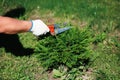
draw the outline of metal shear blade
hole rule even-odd
[[[55,28],[55,34],[59,34],[64,32],[70,29],[72,27],[65,27],[63,28]]]

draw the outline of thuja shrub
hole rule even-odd
[[[44,68],[49,69],[57,68],[61,65],[63,65],[69,68],[76,67],[83,65],[85,65],[87,61],[88,62],[91,57],[91,54],[92,52],[90,48],[91,43],[92,39],[91,33],[90,29],[86,28],[85,28],[81,30],[80,30],[78,28],[74,28],[70,29],[70,30],[56,36],[50,36],[43,39],[39,41],[35,49],[35,53],[39,54],[39,56],[38,56],[41,63]]]

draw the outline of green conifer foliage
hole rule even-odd
[[[91,53],[91,51],[90,47],[89,47],[91,43],[92,39],[91,33],[90,29],[86,28],[85,28],[81,30],[80,30],[77,28],[72,28],[72,29],[63,33],[53,37],[53,36],[46,37],[46,38],[39,41],[37,47],[36,45],[35,53],[39,54],[39,58],[43,67],[47,69],[56,68],[57,68],[61,65],[63,65],[69,68],[76,67],[83,65],[85,65],[88,60],[90,59],[92,51]]]

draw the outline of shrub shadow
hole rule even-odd
[[[24,48],[22,44],[20,43],[18,35],[14,34],[15,35],[0,34],[0,47],[6,48],[5,49],[6,52],[10,52],[16,56],[24,56],[31,55],[33,53],[33,49],[28,48]]]

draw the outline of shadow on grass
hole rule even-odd
[[[24,56],[31,55],[33,53],[33,49],[29,48],[24,48],[20,41],[19,40],[18,34],[17,36],[16,34],[12,35],[0,34],[0,47],[6,48],[5,49],[6,52],[10,52],[16,56]]]
[[[15,18],[19,18],[19,17],[24,15],[25,13],[25,8],[23,7],[18,7],[14,9],[12,9],[10,10],[3,15],[3,16]]]
[[[6,48],[5,49],[6,52],[10,52],[16,56],[25,56],[29,55],[33,53],[33,49],[29,48],[24,48],[20,41],[19,42],[19,38],[17,34],[11,35],[4,34],[0,34],[0,47]],[[3,16],[15,18],[19,18],[19,17],[24,15],[25,11],[25,8],[23,7],[19,7],[14,9],[13,9],[5,13]]]

